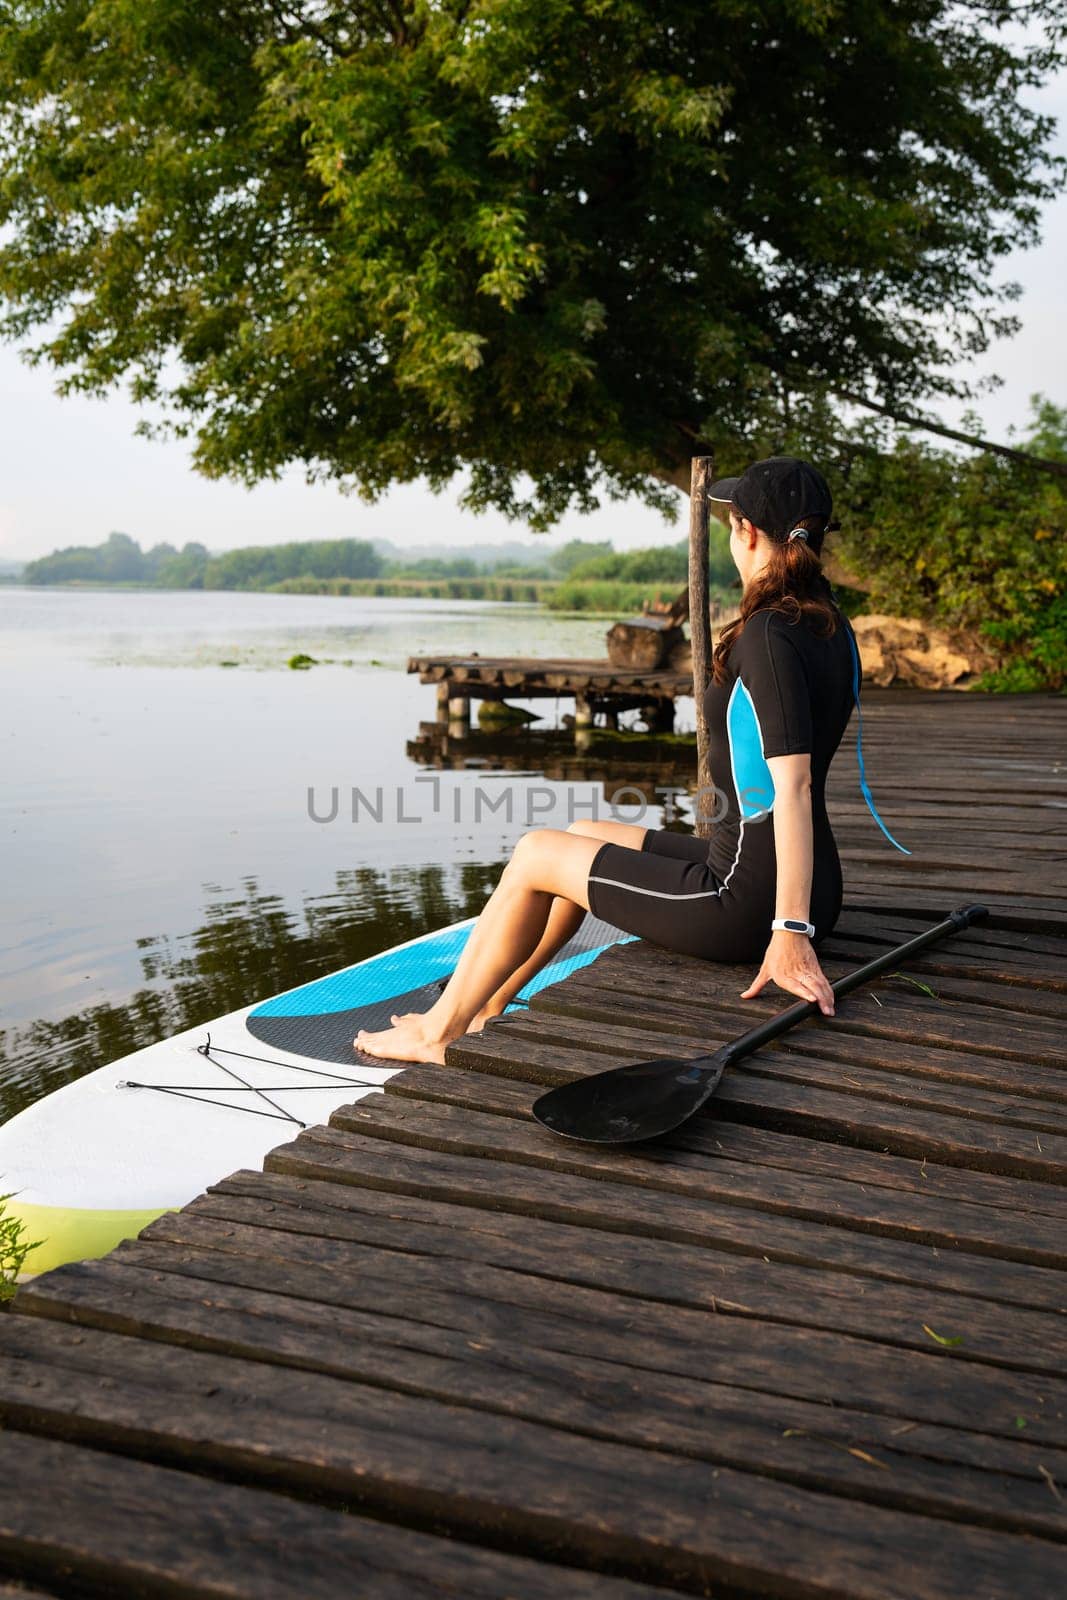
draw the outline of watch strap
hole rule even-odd
[[[774,931],[787,931],[805,934],[810,937],[814,935],[816,929],[812,923],[796,918],[776,918],[772,920],[771,927]]]

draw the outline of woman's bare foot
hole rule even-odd
[[[427,1026],[427,1014],[413,1013],[393,1015],[391,1028],[377,1032],[359,1031],[352,1044],[355,1049],[372,1056],[408,1062],[424,1062],[444,1064],[445,1051],[451,1039],[442,1037]]]

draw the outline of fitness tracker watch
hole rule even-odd
[[[812,923],[793,918],[774,918],[771,924],[772,930],[778,930],[804,934],[810,937],[814,935],[816,929]]]

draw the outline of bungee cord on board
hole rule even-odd
[[[363,1089],[376,1089],[382,1086],[380,1081],[370,1081],[328,1071],[319,1067],[303,1067],[293,1063],[214,1046],[209,1032],[204,1043],[196,1047],[197,1053],[235,1081],[233,1086],[219,1085],[214,1087],[191,1084],[162,1084],[123,1080],[115,1086],[120,1089],[147,1090],[289,1123],[303,1130],[309,1125],[270,1098],[271,1094],[329,1088],[330,1084]],[[285,1084],[258,1086],[250,1083],[231,1067],[216,1059],[219,1054],[278,1067],[287,1072],[302,1073],[327,1082]],[[258,1106],[244,1105],[212,1098],[221,1094],[231,1095],[246,1094],[258,1097],[273,1109],[265,1110]]]

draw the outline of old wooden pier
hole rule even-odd
[[[830,793],[847,875],[847,908],[822,957],[831,978],[963,902],[983,899],[993,916],[730,1070],[709,1113],[658,1149],[609,1153],[552,1139],[528,1115],[538,1088],[641,1056],[700,1054],[781,1005],[781,995],[740,1002],[750,970],[691,962],[640,943],[616,949],[517,1013],[454,1045],[445,1068],[416,1068],[270,1155],[264,1172],[238,1172],[104,1260],[62,1268],[26,1287],[0,1325],[0,1576],[46,1595],[408,1600],[441,1596],[636,1600],[666,1593],[846,1600],[1046,1600],[1065,1591],[1067,1523],[1066,1325],[1067,1122],[1066,706],[1062,699],[870,694],[866,718],[872,780],[886,822],[914,854],[893,852],[865,813],[848,748],[837,759]]]
[[[675,699],[693,694],[692,670],[677,670],[668,665],[643,669],[616,666],[605,660],[537,658],[489,658],[473,654],[469,656],[410,657],[407,671],[418,674],[421,682],[436,684],[438,717],[442,720],[469,722],[471,700],[533,699],[574,699],[576,727],[591,727],[598,713],[615,722],[620,712],[641,708],[649,725],[661,730],[673,728]]]

